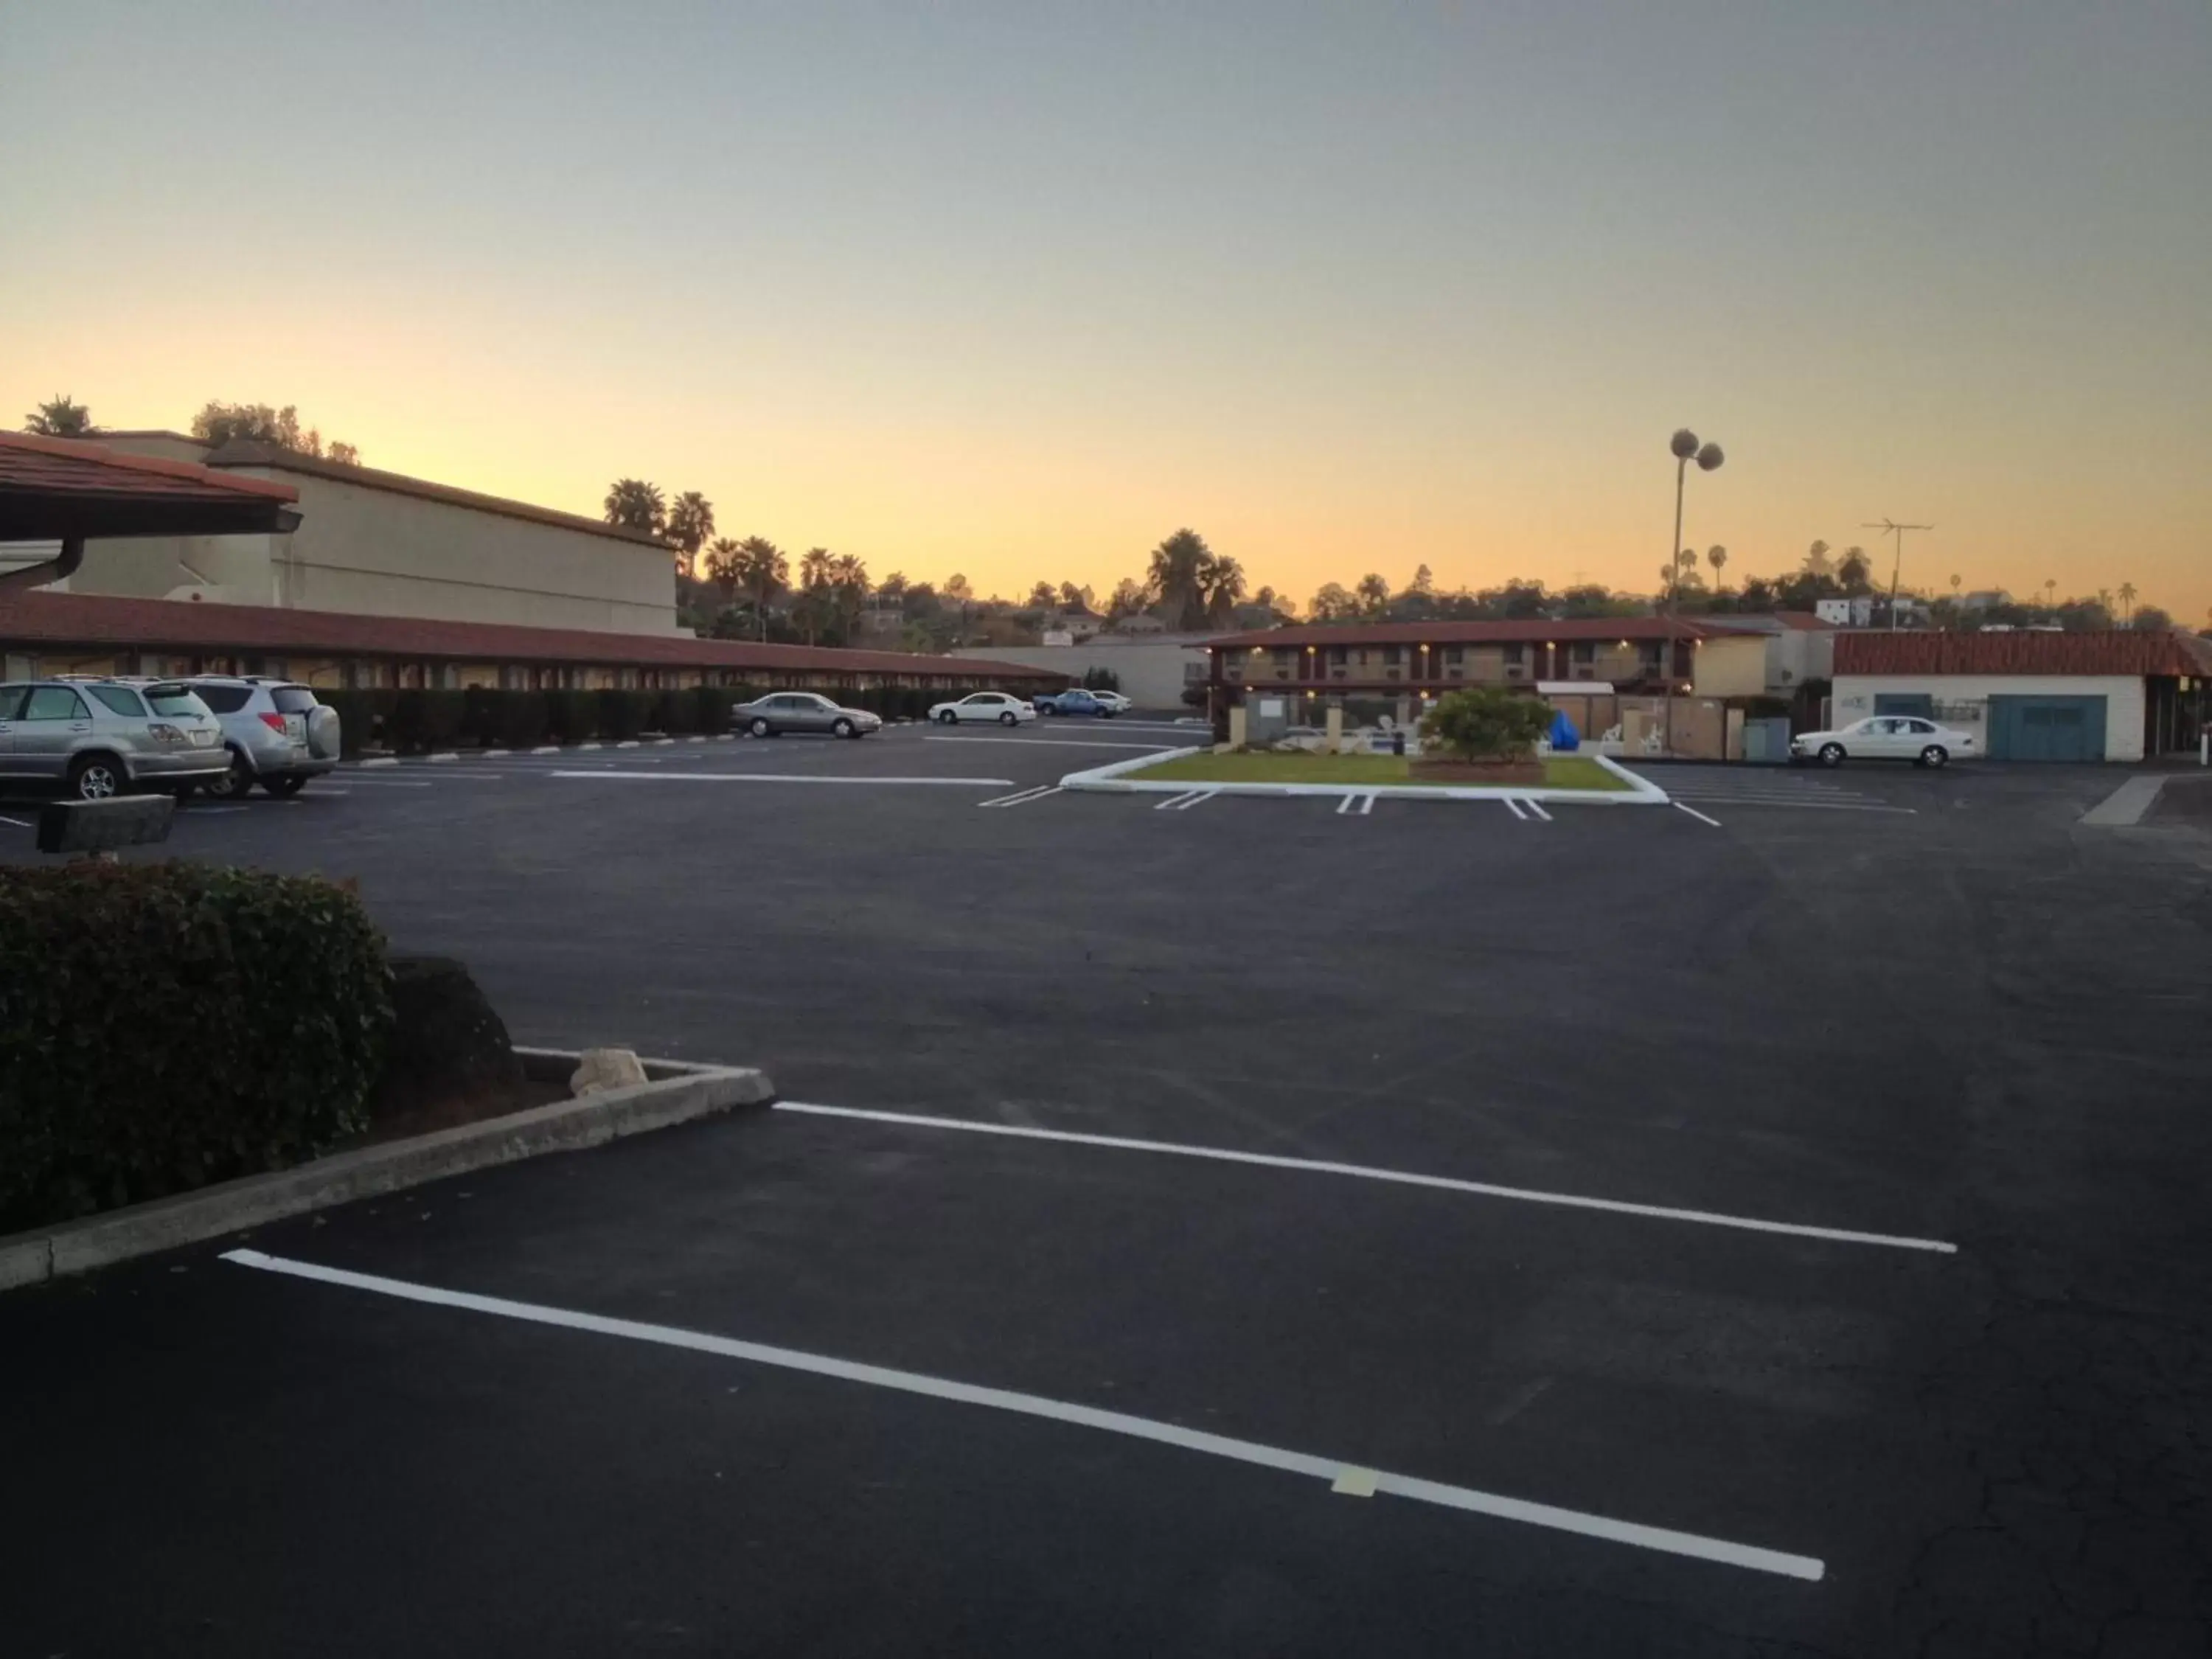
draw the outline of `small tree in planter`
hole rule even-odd
[[[1498,688],[1475,687],[1453,692],[1442,698],[1419,724],[1424,753],[1412,768],[1417,775],[1498,783],[1542,783],[1545,773],[1534,751],[1551,726],[1552,710],[1540,700]]]

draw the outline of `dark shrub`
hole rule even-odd
[[[646,728],[666,735],[683,735],[690,732],[694,706],[691,700],[682,690],[665,688],[651,693],[652,703]]]
[[[453,1102],[499,1095],[520,1086],[525,1074],[505,1025],[461,963],[449,957],[394,957],[391,963],[391,994],[393,1018],[384,1066],[367,1109],[372,1121]]]
[[[502,743],[507,699],[512,695],[493,688],[471,687],[464,690],[460,734],[466,742],[477,746],[489,747]]]
[[[384,943],[352,892],[319,879],[175,863],[121,866],[84,863],[33,869],[0,868],[0,1232],[287,1165],[362,1127],[364,1101],[381,1065],[392,1012]]]
[[[392,746],[403,750],[418,750],[425,745],[426,693],[421,690],[410,688],[398,691],[386,723],[386,734]]]
[[[619,689],[602,689],[592,694],[596,703],[599,735],[607,740],[628,740],[635,738],[642,728],[644,711],[641,696],[652,695]]]
[[[587,690],[570,689],[550,690],[544,694],[546,699],[549,731],[552,740],[570,744],[589,739],[598,732],[596,694]]]
[[[501,699],[497,732],[501,744],[513,749],[528,749],[547,743],[550,732],[548,693],[536,690],[508,690],[498,694]]]
[[[730,710],[744,699],[744,694],[735,687],[702,685],[686,693],[694,702],[693,730],[698,733],[712,735],[731,731]]]
[[[423,699],[422,737],[425,744],[434,750],[452,749],[462,734],[468,692],[461,690],[430,690],[420,694]]]

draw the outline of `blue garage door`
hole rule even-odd
[[[1990,699],[1990,752],[1991,758],[2047,762],[2094,762],[2104,759],[2107,700],[2102,696],[1992,696]]]

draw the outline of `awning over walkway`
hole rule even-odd
[[[236,476],[186,462],[120,454],[91,441],[54,439],[24,434],[0,434],[0,542],[63,541],[149,536],[201,536],[290,531],[299,521],[296,489],[289,485]]]

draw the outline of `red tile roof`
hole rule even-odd
[[[2167,676],[2212,677],[2212,646],[2179,631],[2053,633],[2026,630],[2000,633],[1842,632],[1836,637],[1833,671],[1836,675],[2030,675],[2130,677]]]
[[[491,663],[555,663],[572,665],[655,666],[1023,679],[1058,684],[1068,677],[1056,671],[974,659],[648,635],[560,629],[177,601],[26,591],[0,593],[0,643],[13,646],[47,644],[210,653],[271,652]]]
[[[54,438],[34,434],[0,432],[0,488],[135,493],[228,500],[244,495],[295,502],[297,489],[281,483],[232,477],[194,463],[121,453],[92,441]]]
[[[566,529],[670,552],[668,544],[652,534],[610,525],[603,520],[471,491],[404,475],[309,456],[265,443],[234,441],[210,451],[204,465],[217,469],[252,467],[302,474]]]
[[[1653,641],[1698,638],[1711,631],[1693,617],[1639,617],[1544,621],[1449,621],[1324,624],[1310,623],[1214,637],[1201,642],[1208,648],[1289,647],[1312,645],[1365,645],[1404,643],[1467,644],[1591,641]]]

